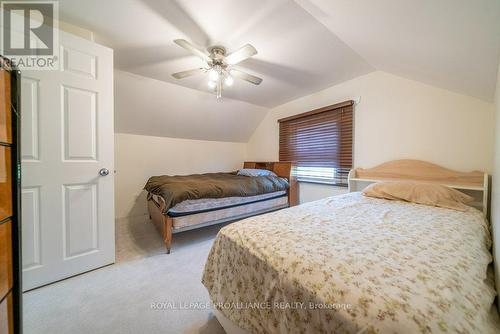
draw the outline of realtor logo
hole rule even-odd
[[[54,70],[58,69],[58,52],[59,48],[58,41],[58,1],[0,1],[1,5],[1,53],[11,61],[12,65],[16,65],[19,69],[34,70]]]

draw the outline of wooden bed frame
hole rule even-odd
[[[244,162],[244,168],[263,169],[273,171],[276,175],[287,179],[290,185],[289,189],[287,190],[288,200],[288,206],[293,206],[298,205],[299,200],[298,193],[298,183],[296,177],[296,167],[294,163],[290,162]],[[162,236],[165,244],[167,254],[170,254],[172,242],[172,235],[174,231],[174,218],[163,214],[161,204],[154,200],[153,196],[148,196],[148,209],[151,220]],[[245,218],[263,212],[259,212],[248,215],[235,217],[233,216],[229,216],[215,222],[208,222],[194,225],[191,229]]]

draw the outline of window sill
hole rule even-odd
[[[325,185],[335,187],[344,188],[348,188],[348,185],[346,184],[337,184],[329,182],[324,181],[306,180],[299,180],[301,179],[297,180],[299,183],[314,184]]]

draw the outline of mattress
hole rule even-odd
[[[173,217],[173,224],[174,232],[178,232],[190,229],[196,227],[206,226],[241,219],[249,216],[280,209],[288,207],[288,196],[279,196],[275,197],[237,205],[224,208],[212,209],[207,211],[203,211],[186,215],[181,215],[177,217]]]
[[[221,229],[209,254],[202,280],[208,291],[214,307],[237,326],[252,333],[500,333],[499,319],[493,303],[496,295],[491,268],[491,238],[488,225],[482,213],[472,207],[464,212],[403,202],[364,197],[359,193],[349,193],[242,220]]]
[[[253,196],[239,197],[213,198],[207,198],[191,200],[186,200],[177,204],[166,213],[172,217],[176,217],[210,211],[233,207],[245,204],[254,203],[280,197],[287,196],[287,191],[278,191],[270,193]]]

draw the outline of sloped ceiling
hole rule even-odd
[[[116,127],[118,131],[163,136],[213,140],[244,141],[248,139],[267,109],[375,70],[381,70],[488,101],[493,101],[498,58],[500,54],[500,0],[388,0],[366,1],[340,0],[127,0],[60,0],[60,15],[62,20],[95,32],[97,42],[115,49],[115,68],[142,76],[136,89],[126,73],[117,72],[123,83],[116,83]],[[173,43],[176,38],[185,38],[202,47],[218,44],[225,46],[230,52],[247,43],[253,44],[260,53],[241,63],[242,68],[265,79],[259,87],[240,81],[225,91],[223,102],[217,102],[207,86],[207,78],[202,75],[180,80],[172,79],[171,73],[202,66],[201,61]],[[154,97],[152,91],[164,96]],[[135,94],[142,103],[134,101]],[[142,119],[137,122],[138,112]],[[149,89],[150,93],[140,90]]]
[[[113,48],[115,52],[115,67],[122,70],[195,89],[208,93],[207,74],[178,80],[171,77],[171,73],[204,66],[202,61],[173,43],[173,39],[184,38],[204,48],[213,45],[224,45],[229,53],[250,42],[259,51],[256,56],[239,64],[242,68],[265,79],[259,87],[237,80],[234,86],[224,92],[224,96],[266,107],[272,107],[366,73],[374,69],[369,65],[323,25],[292,0],[191,0],[187,1],[161,0],[61,0],[60,7],[62,19],[91,30],[97,34],[98,41]]]
[[[122,71],[116,70],[114,74],[115,102],[115,131],[119,133],[126,133],[177,138],[237,142],[247,142],[255,129],[269,110],[242,101],[227,99],[218,102],[212,94],[191,89]]]
[[[301,6],[360,55],[374,68],[488,101],[493,102],[496,80],[496,70],[500,53],[500,0],[388,0],[366,1],[340,0],[296,0]]]

